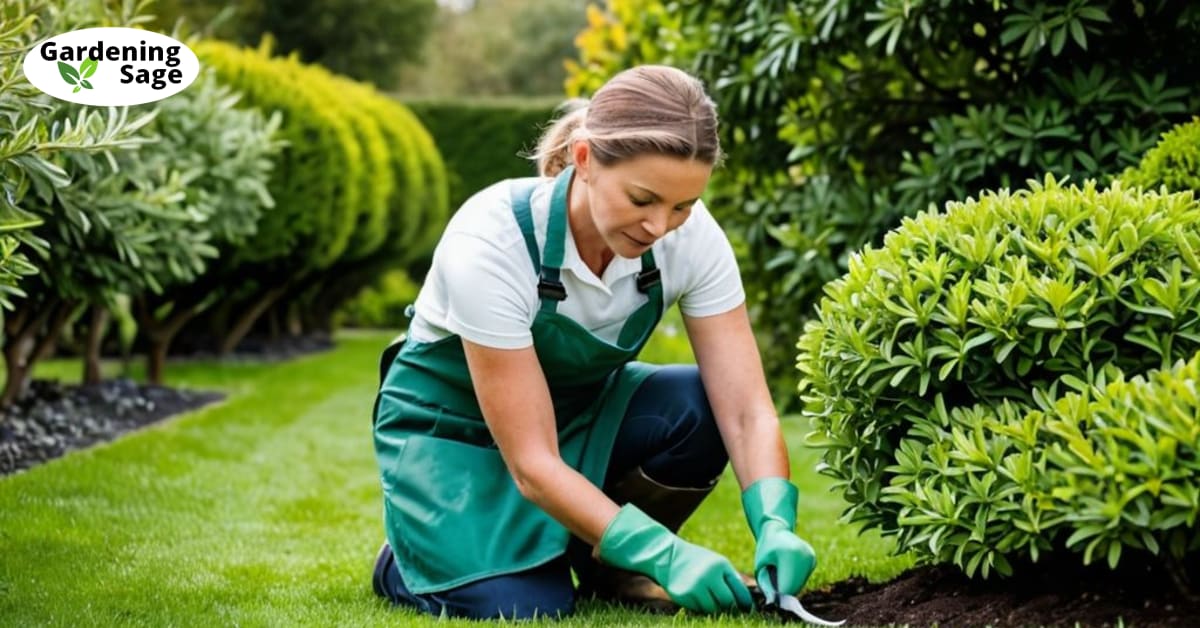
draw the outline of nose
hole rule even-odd
[[[656,240],[664,236],[668,227],[669,215],[667,212],[656,212],[646,218],[642,223],[642,228]]]

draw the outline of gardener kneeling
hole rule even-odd
[[[468,200],[451,221],[437,247],[405,339],[384,354],[384,376],[374,416],[374,438],[384,492],[387,541],[376,562],[373,587],[380,596],[433,614],[479,618],[520,618],[571,613],[577,593],[655,608],[682,607],[708,613],[751,607],[750,580],[720,554],[682,540],[674,533],[708,495],[730,459],[741,486],[743,507],[757,544],[755,571],[766,599],[800,591],[816,563],[812,547],[794,534],[798,490],[788,481],[789,461],[747,316],[739,273],[729,241],[699,199],[720,156],[714,106],[697,79],[671,67],[643,66],[618,74],[596,93],[589,105],[565,115],[542,137],[537,156],[542,178],[508,180],[489,187]],[[658,367],[634,362],[666,308],[678,301],[698,365]]]

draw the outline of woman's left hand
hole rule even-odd
[[[779,593],[794,595],[803,588],[816,565],[815,553],[811,545],[787,528],[780,521],[768,520],[762,526],[756,548],[755,559],[755,573],[759,588],[764,594],[768,602],[777,603]]]
[[[742,501],[747,520],[756,541],[755,574],[758,585],[769,603],[777,603],[779,593],[794,595],[802,589],[816,565],[815,552],[809,544],[794,533],[797,515],[798,491],[796,486],[782,477],[770,477],[759,479],[742,492]]]

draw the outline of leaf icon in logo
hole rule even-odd
[[[85,79],[93,75],[97,68],[98,64],[96,60],[88,58],[83,61],[79,69],[79,74]],[[86,88],[91,86],[85,85]]]
[[[75,68],[59,60],[58,67],[61,75],[65,82],[71,85],[76,85],[80,79],[79,73],[77,72]]]
[[[89,81],[85,80],[81,80],[80,84],[85,88],[87,89],[91,89],[93,88]]]

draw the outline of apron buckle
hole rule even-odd
[[[538,284],[538,289],[539,297],[544,298],[549,298],[558,301],[564,301],[567,297],[567,293],[564,286],[561,282],[542,277]]]
[[[644,293],[654,286],[661,282],[661,273],[659,268],[654,268],[640,272],[637,277],[637,287],[639,291]]]

